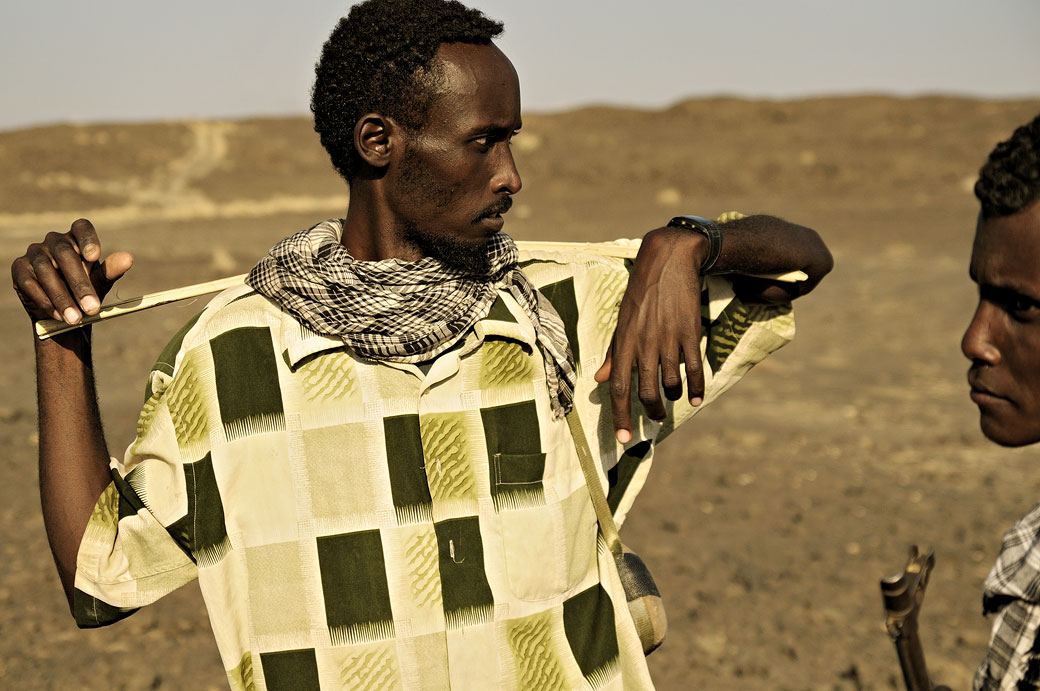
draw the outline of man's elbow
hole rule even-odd
[[[804,259],[800,262],[802,267],[801,271],[806,274],[806,279],[791,285],[789,300],[811,292],[834,267],[833,257],[829,249],[817,232],[809,228],[801,227],[802,239],[800,253]]]
[[[772,280],[753,276],[733,276],[732,282],[735,295],[745,304],[780,304],[787,303],[812,291],[833,268],[833,258],[825,245],[821,242],[809,256],[809,261],[802,265],[801,271],[806,275],[805,279],[793,282]]]
[[[806,271],[813,286],[819,283],[827,274],[831,272],[834,266],[833,256],[820,236],[814,232],[816,241],[813,248],[813,259]]]

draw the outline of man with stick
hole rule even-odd
[[[348,214],[287,238],[258,263],[243,286],[222,293],[175,337],[154,368],[136,439],[122,460],[109,460],[95,401],[88,331],[79,329],[37,344],[41,492],[48,537],[73,614],[83,627],[113,622],[198,577],[232,688],[586,688],[650,688],[652,684],[614,560],[597,546],[597,520],[569,424],[576,415],[584,426],[615,523],[622,522],[645,479],[654,444],[793,335],[788,301],[811,290],[831,268],[831,256],[814,231],[772,217],[754,216],[718,224],[695,217],[681,217],[645,235],[634,263],[587,253],[534,252],[519,265],[516,245],[500,230],[521,181],[509,144],[521,125],[519,84],[513,65],[491,41],[503,26],[458,3],[441,0],[371,0],[353,7],[323,47],[313,95],[315,129],[350,189]],[[15,288],[33,320],[56,317],[72,323],[91,313],[132,261],[125,252],[102,259],[99,237],[88,220],[30,247],[12,266]],[[798,283],[715,273],[772,275],[795,270],[807,275]]]
[[[1009,139],[997,145],[982,168],[974,191],[981,203],[969,272],[979,291],[979,304],[962,340],[962,351],[971,361],[968,377],[972,399],[979,408],[981,428],[986,437],[1002,446],[1017,447],[1040,442],[1040,116],[1017,129]],[[1040,687],[1040,504],[1005,533],[1001,551],[984,584],[983,609],[986,614],[995,614],[989,649],[974,678],[974,690],[1014,689],[1024,691]]]

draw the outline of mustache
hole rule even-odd
[[[484,208],[478,216],[474,219],[473,223],[477,223],[484,219],[500,214],[507,213],[513,204],[512,198],[509,195]]]

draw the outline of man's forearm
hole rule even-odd
[[[734,284],[738,294],[748,294],[752,297],[769,301],[783,301],[792,299],[811,291],[833,267],[833,260],[826,246],[816,232],[811,229],[770,216],[756,215],[727,222],[722,227],[722,250],[712,272],[732,272],[742,274],[776,274],[802,270],[809,277],[804,282],[781,284],[735,276]]]
[[[108,455],[97,405],[88,331],[78,330],[50,340],[36,343],[37,387],[39,418],[39,476],[42,508],[49,542],[62,584],[71,606],[78,550],[86,526],[96,501],[110,480]]]

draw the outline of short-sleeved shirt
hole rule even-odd
[[[80,626],[100,626],[117,620],[197,577],[232,689],[649,688],[653,687],[613,560],[598,537],[597,522],[567,423],[553,418],[532,325],[506,291],[460,343],[425,367],[363,360],[337,339],[313,333],[267,299],[245,286],[222,293],[175,337],[153,369],[136,437],[121,461],[113,460],[113,482],[98,500],[79,551],[74,610]],[[655,444],[696,411],[684,400],[666,403],[668,419],[652,422],[634,398],[633,439],[621,447],[613,435],[608,386],[593,381],[613,334],[631,263],[590,253],[527,253],[521,255],[521,268],[563,318],[578,371],[575,401],[617,523],[622,524],[650,469]],[[743,305],[723,278],[708,277],[701,304],[707,404],[720,395],[757,362],[794,337],[791,306]]]

